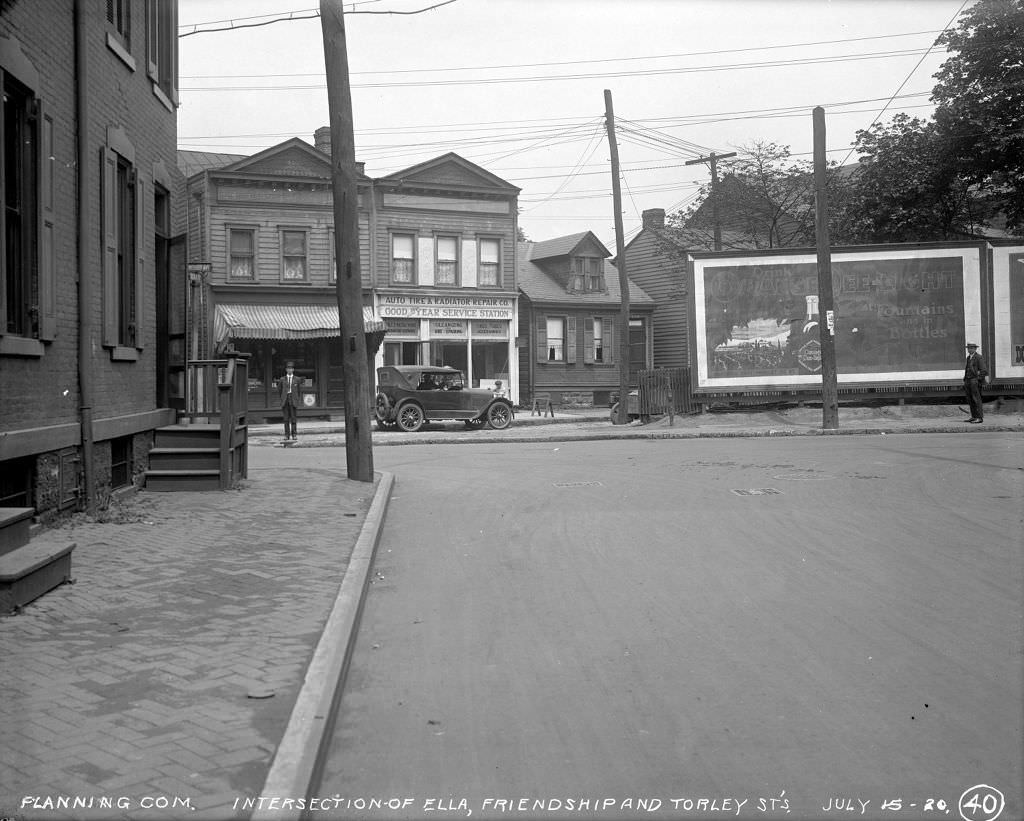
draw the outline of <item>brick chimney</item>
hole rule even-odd
[[[325,126],[317,129],[314,133],[314,147],[318,150],[330,156],[332,151],[331,146],[331,130],[329,126]],[[365,162],[356,162],[355,164],[358,175],[365,174]]]
[[[665,225],[665,210],[661,208],[655,208],[653,209],[647,209],[642,212],[642,225],[644,229],[664,229]]]
[[[331,152],[331,130],[329,126],[325,126],[317,129],[314,133],[314,147],[319,150],[329,155]]]

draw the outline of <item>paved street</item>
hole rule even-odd
[[[496,444],[379,449],[376,466],[398,476],[319,794],[344,798],[337,818],[431,818],[433,809],[475,818],[640,817],[690,818],[717,815],[805,818],[958,818],[957,802],[966,788],[985,783],[1006,793],[1005,819],[1021,818],[1022,635],[1024,439],[1010,432],[967,435]]]

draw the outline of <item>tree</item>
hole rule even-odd
[[[1024,0],[980,0],[961,16],[955,29],[944,32],[937,40],[953,53],[936,74],[932,98],[938,105],[935,115],[937,133],[947,141],[960,173],[968,182],[978,188],[981,196],[1004,211],[1008,228],[1024,233]]]
[[[713,245],[712,197],[717,196],[725,249],[761,249],[795,247],[810,247],[814,245],[814,182],[812,161],[792,161],[789,147],[770,142],[757,141],[738,150],[736,159],[728,161],[717,192],[712,192],[709,184],[701,187],[698,202],[690,208],[668,215],[665,235],[676,247],[711,249]],[[843,219],[846,213],[843,208],[829,209],[836,216],[831,226],[834,241],[842,242],[847,233]],[[830,201],[834,196],[838,203],[846,203],[846,176],[835,174],[830,189]]]
[[[976,233],[983,225],[987,210],[983,197],[959,171],[953,148],[934,123],[898,113],[887,126],[877,123],[857,133],[855,146],[860,158],[846,203],[847,241],[861,243],[908,242],[950,240]]]

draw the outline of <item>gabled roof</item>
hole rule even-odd
[[[187,177],[206,170],[216,170],[232,164],[246,157],[247,155],[224,153],[177,150],[177,163],[183,174]]]
[[[588,237],[602,252],[602,256],[606,258],[612,255],[591,231],[586,231],[580,233],[544,241],[532,243],[531,255],[530,260],[543,260],[571,255]]]
[[[291,138],[252,155],[222,154],[206,152],[178,151],[178,164],[187,178],[203,171],[242,172],[257,175],[294,177],[331,178],[331,156],[298,138]],[[359,180],[369,180],[361,171],[358,175]]]
[[[505,193],[518,194],[520,189],[472,162],[450,151],[449,153],[388,175],[378,178],[377,182],[399,184],[418,184],[459,188],[468,187],[473,188],[502,189]]]
[[[519,290],[533,302],[557,302],[599,306],[610,308],[621,304],[621,294],[618,269],[608,260],[604,259],[604,274],[606,285],[606,291],[602,293],[568,293],[563,285],[546,273],[532,261],[537,258],[533,253],[534,246],[540,244],[527,241],[518,243],[518,280]],[[654,307],[654,300],[631,280],[629,286],[630,305]]]

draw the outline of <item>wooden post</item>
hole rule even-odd
[[[736,157],[736,152],[721,155],[711,152],[708,157],[700,157],[694,160],[685,162],[685,165],[692,165],[709,161],[711,177],[711,200],[713,227],[714,251],[721,251],[721,228],[718,195],[719,189],[717,170],[717,160],[722,159]]]
[[[333,204],[335,233],[335,256],[338,272],[336,283],[344,379],[345,440],[348,478],[371,483],[374,479],[372,444],[371,401],[362,305],[362,281],[360,269],[358,233],[357,190],[353,123],[342,0],[319,0],[326,68],[331,142]]]
[[[838,429],[838,407],[835,347],[835,316],[830,251],[830,242],[828,221],[824,108],[816,107],[813,111],[813,154],[816,210],[815,215],[819,309],[819,334],[821,357],[823,428],[829,430]]]
[[[615,232],[616,236],[616,259],[621,295],[621,329],[619,351],[619,369],[620,373],[618,415],[618,424],[628,424],[628,400],[630,380],[630,343],[629,334],[630,304],[629,283],[625,255],[620,186],[619,177],[619,162],[615,131],[612,97],[610,90],[604,90],[606,110],[606,124],[610,150]]]

